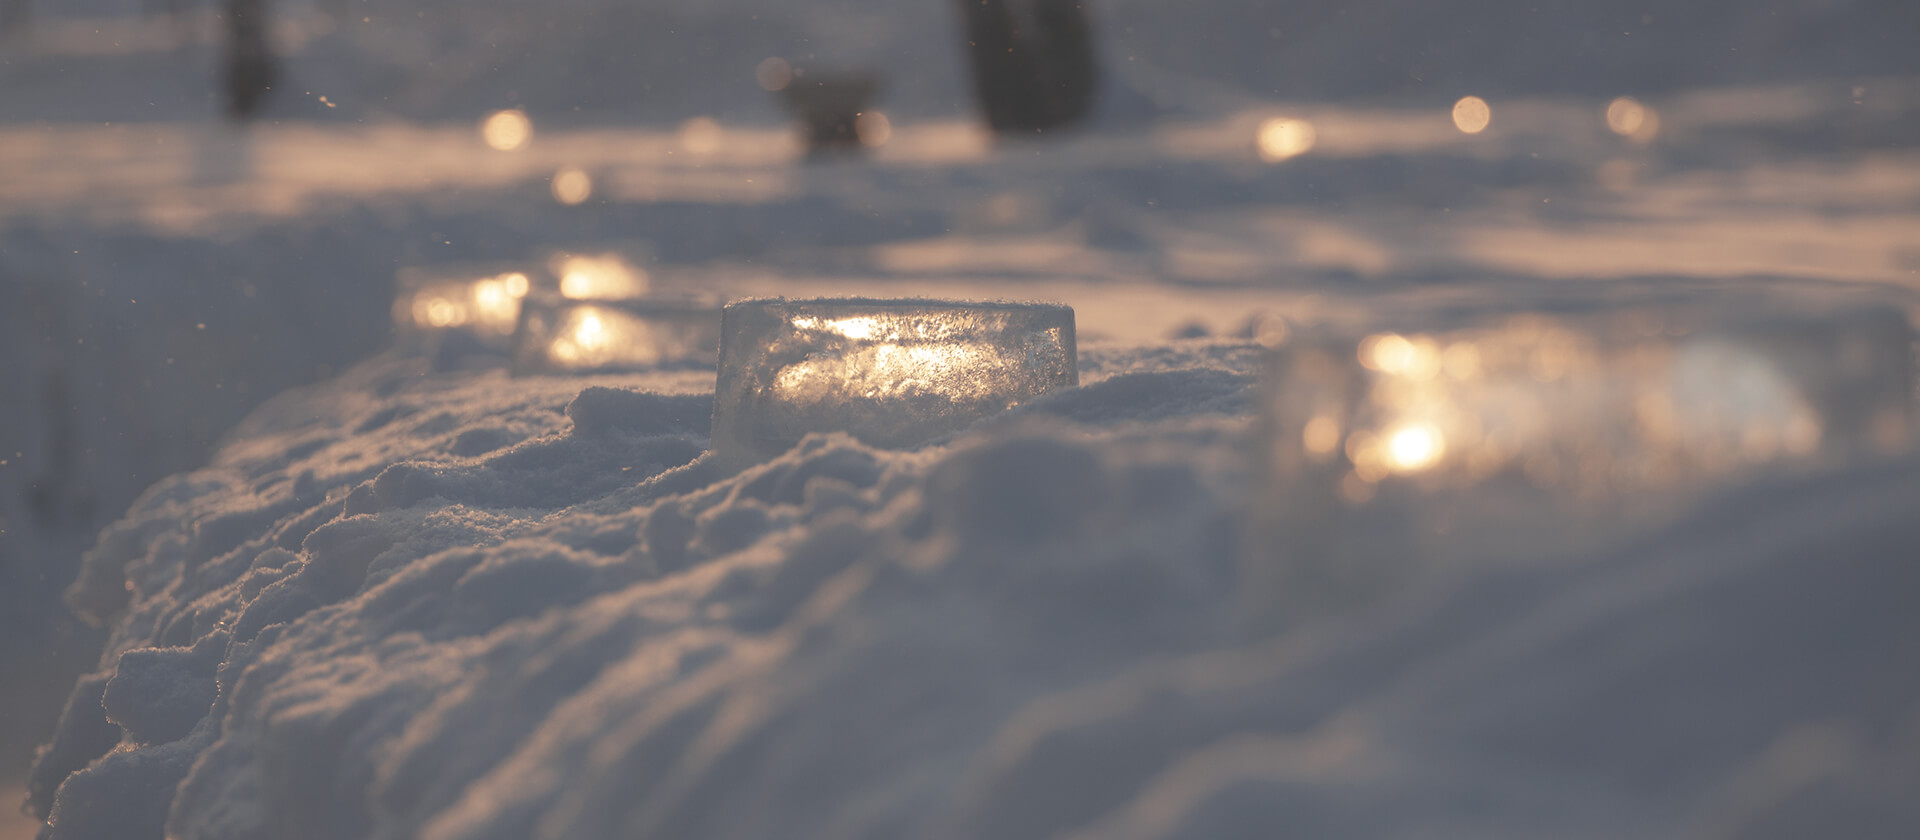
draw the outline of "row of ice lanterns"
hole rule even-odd
[[[1718,312],[1626,308],[1582,316],[1518,315],[1442,332],[1349,334],[1301,328],[1275,334],[1252,441],[1257,454],[1248,546],[1309,552],[1337,565],[1342,576],[1380,556],[1434,552],[1436,546],[1524,554],[1589,545],[1731,475],[1906,452],[1913,433],[1914,333],[1905,313],[1885,307],[1826,315],[1764,313],[1741,319]],[[879,447],[909,448],[958,433],[982,419],[1078,383],[1074,314],[1067,306],[858,299],[707,301],[649,295],[644,273],[615,256],[556,256],[551,291],[523,271],[506,271],[467,282],[420,285],[394,312],[418,332],[464,331],[496,339],[512,332],[514,375],[603,373],[691,365],[716,371],[712,443],[716,459],[742,467],[780,455],[809,434],[840,431]],[[1298,582],[1270,579],[1251,587],[1287,589]]]
[[[1270,117],[1260,122],[1256,135],[1256,147],[1262,160],[1273,163],[1300,156],[1312,150],[1318,139],[1314,125],[1306,119],[1287,117]],[[1609,103],[1604,112],[1604,122],[1611,132],[1639,144],[1649,143],[1658,133],[1660,124],[1658,113],[1652,108],[1631,97],[1619,97]],[[1463,134],[1474,135],[1486,131],[1493,122],[1492,106],[1479,96],[1466,96],[1455,102],[1450,113],[1453,126]]]
[[[1268,416],[1281,460],[1339,468],[1336,484],[1350,501],[1364,501],[1382,480],[1438,472],[1469,483],[1517,467],[1531,483],[1581,491],[1724,472],[1738,465],[1814,455],[1839,443],[1885,448],[1905,445],[1913,369],[1911,330],[1903,313],[1878,309],[1859,315],[1736,320],[1723,317],[1719,327],[1700,326],[1673,312],[1623,308],[1610,319],[1521,315],[1493,325],[1437,333],[1377,333],[1354,340],[1297,330],[1278,341]],[[510,349],[515,375],[632,371],[667,364],[716,365],[729,351],[718,300],[651,293],[647,272],[617,255],[558,254],[544,274],[517,268],[462,281],[406,276],[394,316],[418,336],[460,331]],[[916,399],[951,398],[978,382],[950,375],[953,363],[1017,368],[1035,358],[1067,358],[1045,380],[1051,388],[1074,382],[1072,312],[1064,307],[1025,310],[920,302],[925,317],[902,315],[904,303],[866,302],[780,302],[790,317],[753,335],[828,334],[873,350],[858,363],[809,361],[806,370],[839,383],[814,384],[865,399],[905,393],[895,380],[946,383]],[[968,343],[1001,347],[1014,340],[1035,343],[1018,364]],[[1037,312],[1053,313],[1033,335],[1001,335]],[[1018,370],[997,370],[991,381],[1025,382]],[[829,355],[847,350],[802,344],[787,347]],[[799,369],[788,365],[780,374],[789,392]]]

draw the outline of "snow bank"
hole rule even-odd
[[[1908,791],[1920,774],[1920,620],[1904,601],[1916,583],[1920,464],[1907,460],[1729,493],[1606,557],[1424,581],[1328,618],[1249,636],[1235,566],[1256,346],[1187,341],[1153,348],[1083,347],[1080,387],[1037,399],[942,446],[887,452],[839,435],[812,436],[781,458],[730,476],[703,455],[712,377],[675,373],[579,380],[428,371],[422,363],[386,357],[261,407],[206,468],[157,484],[88,556],[73,602],[115,627],[100,672],[79,682],[58,736],[35,770],[32,806],[53,818],[44,837],[168,837],[1219,837],[1301,832],[1324,836],[1767,836],[1814,824],[1855,836],[1920,828]]]

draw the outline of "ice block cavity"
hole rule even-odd
[[[902,300],[833,299],[813,300],[758,299],[729,303],[724,311],[712,438],[715,452],[727,460],[756,460],[780,454],[812,432],[845,431],[874,446],[909,447],[961,429],[975,421],[1041,395],[1078,384],[1073,310],[1063,305]]]
[[[542,296],[528,300],[516,335],[511,370],[514,375],[621,373],[663,366],[712,366],[719,341],[719,302],[714,300],[641,298],[622,300],[574,300]]]
[[[1404,564],[1537,558],[1584,551],[1674,514],[1703,492],[1738,480],[1906,450],[1913,426],[1914,334],[1903,312],[1888,307],[1818,314],[1784,313],[1732,316],[1642,308],[1571,316],[1522,315],[1448,332],[1299,336],[1271,358],[1258,435],[1264,474],[1252,512],[1254,575],[1277,574],[1262,590],[1366,588],[1405,571]]]

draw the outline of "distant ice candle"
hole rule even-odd
[[[727,460],[750,462],[780,454],[811,432],[844,431],[876,447],[908,447],[960,430],[979,419],[1078,382],[1074,316],[1069,306],[1047,304],[851,299],[796,300],[760,299],[732,302],[724,310],[712,432],[714,450]]]
[[[1621,307],[1579,314],[1502,316],[1471,327],[1439,331],[1297,334],[1271,356],[1256,439],[1262,452],[1247,544],[1249,593],[1267,602],[1338,604],[1410,574],[1458,564],[1540,559],[1586,551],[1678,512],[1679,507],[1730,481],[1906,449],[1912,424],[1913,332],[1903,312],[1884,307],[1817,315],[1749,305],[1741,312]]]
[[[585,374],[626,372],[666,365],[712,366],[719,341],[719,304],[717,300],[659,298],[634,298],[618,300],[576,300],[543,296],[527,306],[516,337],[511,371],[515,376],[550,374]]]
[[[403,348],[415,352],[434,352],[444,345],[448,336],[456,334],[477,346],[505,349],[516,327],[522,302],[533,286],[528,267],[511,264],[455,264],[404,268],[396,274],[397,291],[392,313]]]

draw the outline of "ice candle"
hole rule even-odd
[[[511,369],[514,376],[553,374],[588,374],[628,372],[665,365],[712,366],[719,341],[719,301],[696,298],[648,297],[608,300],[581,300],[543,295],[527,306],[516,337]]]
[[[1404,576],[1475,563],[1532,562],[1589,551],[1659,522],[1718,486],[1905,450],[1912,432],[1913,331],[1904,313],[1885,307],[1823,314],[1764,312],[1735,315],[1647,308],[1565,315],[1525,314],[1498,317],[1475,327],[1426,332],[1298,333],[1270,357],[1256,434],[1259,462],[1245,545],[1249,597],[1266,609],[1302,611],[1338,607],[1382,590]]]
[[[977,420],[1078,382],[1074,314],[1069,306],[1031,303],[970,303],[928,300],[825,299],[815,300],[756,299],[729,303],[723,313],[712,432],[713,448],[723,460],[750,462],[778,455],[812,432],[844,431],[873,446],[904,448],[959,431]]]

